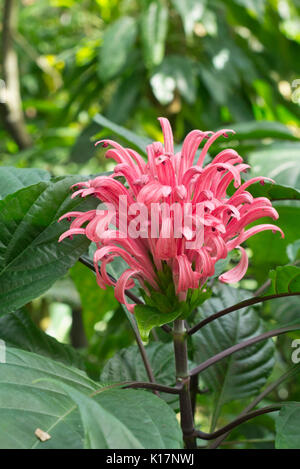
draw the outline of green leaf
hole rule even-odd
[[[108,382],[137,381],[148,381],[148,378],[143,361],[139,352],[136,344],[128,348],[120,350],[117,354],[107,361],[102,371],[100,381],[104,383]],[[156,382],[169,386],[175,384],[175,363],[173,347],[173,343],[166,343],[150,342],[145,348]],[[161,395],[169,404],[178,400],[177,396],[161,393]]]
[[[294,262],[299,258],[300,254],[300,238],[293,243],[292,243],[287,246],[287,254],[290,261],[290,262]]]
[[[139,355],[137,345],[134,345],[128,348],[120,350],[116,355],[107,361],[101,374],[101,381],[104,382],[141,381],[146,381],[148,380],[144,365],[140,353]],[[175,364],[173,350],[173,343],[164,343],[150,342],[145,349],[155,377],[156,381],[162,384],[169,385],[174,384],[175,376]]]
[[[6,197],[7,195],[17,191],[25,187],[44,181],[46,182],[49,181],[51,176],[49,172],[39,169],[29,169],[10,167],[0,166],[0,200]]]
[[[300,403],[296,402],[288,402],[282,407],[276,421],[276,438],[275,443],[276,449],[299,449],[300,445],[300,429],[299,425],[300,413]]]
[[[70,153],[70,159],[77,163],[84,163],[88,161],[95,153],[97,149],[91,139],[99,132],[99,128],[95,122],[92,122],[86,126],[79,135],[76,140],[74,145],[72,147]]]
[[[97,434],[100,427],[104,440],[104,446],[101,445],[100,435],[94,434],[95,440],[89,442],[105,448],[119,448],[123,446],[150,448],[182,448],[182,438],[179,426],[174,413],[166,403],[155,395],[144,391],[111,389],[107,390],[91,380],[82,372],[41,356],[20,350],[7,348],[6,362],[0,365],[0,413],[1,417],[0,438],[0,449],[37,448],[54,449],[83,449],[88,414],[88,425],[92,420],[91,412],[100,412],[102,417],[97,423]],[[33,434],[38,427],[52,436],[47,442],[42,443]],[[68,393],[61,388],[67,386]],[[130,443],[127,441],[130,434]]]
[[[274,346],[271,339],[254,345],[238,352],[205,370],[201,376],[209,388],[214,392],[215,400],[215,409],[213,423],[214,428],[224,403],[255,395],[265,383],[273,368],[274,362]],[[195,350],[193,361],[199,363],[232,346],[262,333],[264,329],[261,321],[253,308],[244,308],[222,317],[208,324],[193,336],[193,342]],[[218,291],[217,296],[207,300],[201,308],[201,319],[243,300],[245,296],[245,292],[223,285]]]
[[[142,14],[141,23],[141,34],[143,43],[143,47],[146,66],[151,69],[154,66],[159,65],[163,59],[164,55],[166,38],[168,26],[168,9],[163,5],[161,3],[151,2],[146,11]]]
[[[135,317],[138,325],[142,340],[147,341],[152,328],[161,326],[165,324],[173,321],[181,315],[181,311],[175,310],[167,313],[163,313],[153,307],[146,305],[135,305]]]
[[[255,224],[262,223],[270,223],[277,225],[283,230],[285,236],[283,240],[279,233],[272,233],[272,231],[267,231],[259,233],[247,240],[247,244],[251,249],[253,253],[249,272],[253,273],[259,283],[263,282],[268,275],[270,269],[275,268],[279,265],[287,264],[289,261],[286,251],[287,245],[299,239],[299,226],[298,221],[300,218],[300,207],[284,206],[275,206],[279,214],[279,219],[274,221],[269,218],[262,218]]]
[[[150,80],[151,86],[154,94],[156,98],[161,104],[166,105],[173,101],[176,89],[189,104],[193,104],[196,98],[196,82],[194,66],[193,62],[187,57],[176,55],[169,55],[164,60],[159,67],[157,67]]]
[[[251,152],[248,158],[251,166],[251,176],[259,176],[263,175],[271,178],[275,180],[276,184],[286,185],[289,187],[293,187],[300,190],[300,170],[299,159],[300,147],[299,143],[283,143],[281,144],[277,143],[267,147]]]
[[[116,76],[126,64],[128,57],[136,38],[137,32],[137,28],[136,21],[130,17],[123,16],[123,17],[111,24],[105,31],[103,38],[103,42],[100,51],[98,72],[101,79],[105,82]]]
[[[263,16],[263,15],[265,11],[266,1],[264,0],[235,0],[235,4],[236,3],[240,5],[243,6],[249,10],[253,13],[260,17]]]
[[[100,114],[98,114],[94,117],[94,121],[102,127],[110,130],[119,137],[120,137],[127,143],[131,145],[136,148],[143,153],[146,154],[146,146],[153,142],[149,139],[141,137],[134,133],[126,129],[125,128],[114,123]]]
[[[72,347],[66,344],[62,344],[52,337],[48,335],[40,329],[36,325],[25,311],[16,311],[0,317],[0,338],[5,341],[7,347],[12,347],[36,353],[71,366],[83,369],[85,368],[83,360],[80,354]]]
[[[284,200],[300,200],[300,191],[290,186],[268,183],[263,184],[257,183],[250,186],[247,190],[255,197],[266,197],[273,201]]]
[[[183,24],[185,33],[187,37],[192,36],[195,23],[201,19],[204,12],[205,4],[206,2],[202,0],[184,0],[186,1],[178,0],[171,0],[174,7],[178,12],[181,17]]]
[[[283,124],[279,122],[261,121],[252,121],[239,123],[232,126],[233,130],[235,130],[237,137],[239,141],[244,140],[259,139],[270,138],[286,140],[292,140],[299,141],[288,127]],[[264,150],[258,150],[261,151],[266,151]]]
[[[137,70],[135,70],[134,73],[122,79],[115,91],[110,101],[107,109],[105,114],[109,120],[113,120],[115,124],[121,124],[127,121],[134,109],[138,101],[143,83],[144,77],[138,74]]]
[[[59,235],[68,228],[69,224],[65,221],[61,223],[57,222],[58,218],[63,214],[71,210],[88,210],[97,207],[97,200],[91,198],[84,201],[80,198],[72,200],[70,196],[70,186],[80,179],[76,177],[68,177],[55,180],[47,183],[43,182],[27,187],[7,196],[4,200],[0,201],[0,310],[1,314],[14,311],[46,291],[58,278],[62,277],[88,247],[89,240],[81,236],[77,236],[72,240],[66,240],[59,244],[58,239]]]
[[[118,449],[144,449],[137,437],[117,418],[112,414],[108,412],[99,404],[91,398],[67,385],[58,383],[58,386],[62,388],[71,398],[75,402],[79,409],[84,429],[84,449],[109,449],[116,448],[116,444]]]
[[[267,294],[293,293],[300,293],[300,267],[294,266],[279,266],[274,270],[270,272],[270,277],[272,281],[271,287]]]

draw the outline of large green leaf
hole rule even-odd
[[[276,421],[276,438],[275,443],[276,449],[300,449],[300,428],[299,424],[300,414],[300,403],[296,402],[288,402],[281,409]]]
[[[145,154],[146,148],[150,143],[153,143],[149,139],[141,137],[134,133],[128,130],[123,127],[118,125],[106,118],[101,114],[97,114],[94,118],[95,122],[104,128],[111,130],[114,134],[122,138],[125,142],[130,144],[135,147],[140,151]]]
[[[34,298],[45,292],[57,279],[65,274],[83,252],[87,249],[89,242],[85,237],[77,236],[72,240],[66,240],[59,244],[57,239],[61,233],[66,230],[69,224],[65,221],[59,224],[57,220],[64,213],[71,210],[88,210],[97,206],[97,200],[92,198],[83,200],[79,198],[72,200],[70,196],[70,185],[78,181],[78,177],[60,178],[50,182],[43,182],[27,187],[9,195],[0,202],[0,314],[16,310]]]
[[[151,2],[148,7],[142,15],[141,22],[141,33],[146,65],[151,69],[152,67],[160,64],[164,57],[165,43],[167,33],[168,21],[168,9],[159,2]]]
[[[0,339],[4,340],[7,346],[17,348],[36,353],[61,362],[70,366],[75,366],[84,370],[84,363],[80,354],[72,347],[66,344],[61,343],[38,328],[26,312],[21,310],[22,311],[12,312],[0,317]]]
[[[215,397],[214,426],[224,404],[253,395],[264,385],[273,368],[274,362],[274,346],[272,340],[259,343],[238,352],[205,370],[201,376],[208,386],[214,393]],[[238,343],[260,334],[264,329],[261,321],[253,308],[245,308],[238,311],[235,311],[208,324],[196,333],[193,337],[193,342],[195,349],[193,361],[199,364],[220,352]],[[222,286],[216,296],[206,301],[201,308],[201,318],[205,318],[244,299],[245,295],[242,291],[226,286]]]
[[[193,62],[188,57],[176,55],[168,55],[157,69],[154,72],[150,80],[151,86],[154,94],[156,98],[161,104],[166,105],[173,101],[176,89],[186,101],[191,104],[196,100],[196,82],[194,66]]]
[[[7,348],[6,363],[1,364],[0,371],[0,448],[37,448],[78,449],[83,447],[87,422],[86,412],[94,412],[97,404],[97,411],[101,412],[101,420],[93,423],[98,426],[92,429],[103,433],[104,448],[119,448],[121,444],[127,445],[126,435],[132,435],[130,447],[157,448],[181,448],[181,433],[174,413],[162,400],[150,393],[144,391],[111,389],[106,390],[91,380],[82,372],[41,356],[20,350]],[[33,434],[38,427],[52,436],[47,442],[41,443]],[[62,387],[67,386],[67,393]],[[133,441],[138,441],[135,447]]]
[[[117,443],[118,449],[143,449],[143,446],[133,432],[126,427],[120,420],[93,399],[65,384],[59,385],[70,397],[75,402],[79,409],[84,429],[84,449],[108,449],[115,448]]]
[[[130,51],[135,41],[137,32],[137,26],[135,20],[130,17],[123,16],[123,17],[116,21],[106,29],[103,38],[103,42],[100,51],[98,72],[100,77],[103,81],[109,80],[117,75],[126,64]]]
[[[34,168],[30,169],[0,166],[0,200],[6,197],[7,195],[17,191],[25,187],[44,181],[49,181],[51,176],[50,173],[44,170]]]

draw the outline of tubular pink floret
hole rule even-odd
[[[96,244],[97,249],[94,255],[94,264],[99,287],[114,286],[116,298],[133,312],[135,305],[127,302],[124,291],[133,288],[137,281],[148,296],[150,288],[162,291],[158,273],[166,266],[171,269],[176,293],[180,301],[185,300],[189,289],[204,288],[206,281],[214,274],[216,262],[234,249],[241,250],[241,258],[238,264],[228,272],[220,275],[219,280],[226,283],[238,282],[246,274],[249,259],[241,244],[256,234],[266,230],[279,231],[283,237],[283,232],[277,225],[261,224],[246,229],[249,224],[265,217],[278,218],[278,213],[266,197],[253,197],[246,189],[256,182],[275,181],[265,177],[256,177],[242,183],[240,174],[250,167],[234,149],[226,149],[217,154],[210,163],[203,167],[203,161],[212,144],[221,136],[226,137],[230,129],[213,132],[194,130],[189,133],[184,140],[181,152],[174,153],[173,135],[169,120],[159,117],[165,143],[155,142],[147,146],[148,162],[134,150],[126,148],[111,140],[101,140],[97,143],[109,148],[106,152],[106,157],[116,160],[115,172],[109,176],[99,176],[93,179],[74,184],[72,198],[92,196],[106,204],[107,210],[75,211],[67,213],[59,218],[71,220],[70,229],[60,236],[59,242],[76,234],[84,235]],[[121,257],[128,267],[119,278],[113,281],[107,272],[108,264]],[[148,210],[148,218],[142,222],[136,222],[132,204],[141,205]],[[181,209],[186,224],[179,228],[174,224],[180,217]],[[132,236],[131,225],[133,221],[140,230],[137,236]],[[195,162],[197,150],[205,140],[197,162]],[[127,200],[127,208],[120,205],[120,197]],[[228,189],[232,183],[236,190],[228,196]],[[119,175],[125,178],[125,184],[116,179]],[[128,211],[124,222],[124,210]]]
[[[219,136],[224,135],[222,136],[228,137],[227,132],[233,133],[234,135],[235,131],[231,129],[222,129],[224,130],[220,130],[212,135],[208,140],[204,146],[199,157],[197,164],[198,165],[202,166],[204,160],[208,150],[213,143],[217,140]]]
[[[70,219],[74,217],[78,217],[84,214],[86,212],[78,212],[80,211],[76,212],[75,211],[73,212],[69,212],[61,216],[58,220],[58,222],[62,221],[64,219]]]
[[[239,246],[238,249],[240,249],[241,253],[241,257],[240,261],[237,266],[232,269],[219,277],[219,280],[224,283],[235,283],[242,279],[244,276],[248,268],[248,257],[246,253],[245,249]]]
[[[71,238],[74,236],[72,235],[85,234],[85,229],[79,228],[73,228],[63,233],[60,237],[58,241],[59,242],[63,241],[66,238]]]

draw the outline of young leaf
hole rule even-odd
[[[181,311],[176,310],[165,313],[160,312],[159,310],[153,307],[146,305],[135,305],[135,317],[138,325],[142,340],[147,341],[152,328],[161,326],[165,324],[173,321],[181,315]]]

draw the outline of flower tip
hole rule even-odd
[[[109,145],[109,143],[107,141],[103,140],[100,140],[94,143],[96,144],[93,145],[98,146],[99,144],[103,144],[102,145],[103,148],[107,148]]]

